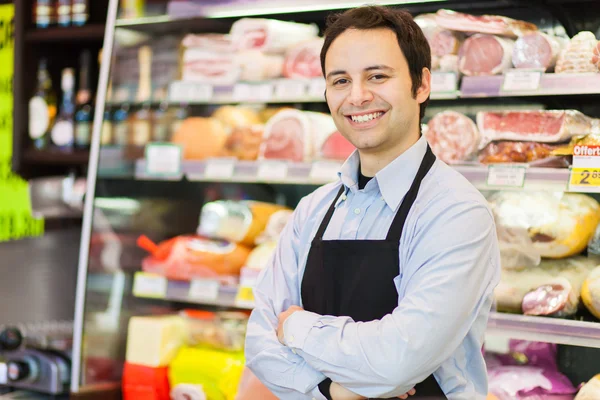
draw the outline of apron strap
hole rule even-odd
[[[434,163],[436,158],[428,144],[427,149],[417,173],[409,190],[406,194],[395,216],[387,235],[386,240],[392,240],[399,243],[405,223],[410,210],[417,197],[420,187],[422,181],[429,171]]]
[[[319,228],[313,240],[321,240],[335,210],[335,206],[339,197],[344,193],[345,189],[344,185],[342,184],[335,198],[331,204],[319,227]]]

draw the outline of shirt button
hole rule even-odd
[[[292,336],[287,340],[291,343],[294,341],[294,336]]]
[[[297,353],[295,349],[292,349],[292,353],[294,354],[298,354]]]
[[[360,208],[356,208],[355,207],[354,212],[356,215],[360,214],[361,211]]]
[[[341,197],[342,202],[343,201],[347,199],[347,197],[344,193]]]

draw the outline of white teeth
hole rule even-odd
[[[351,118],[354,122],[358,122],[360,123],[370,121],[381,116],[384,113],[380,112],[376,112],[378,113],[374,113],[365,115],[356,116],[352,115]]]

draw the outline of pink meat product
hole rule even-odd
[[[547,71],[553,69],[555,65],[561,50],[561,42],[553,37],[541,32],[531,32],[517,39],[513,50],[512,59],[513,65],[517,68],[542,68]]]
[[[452,11],[445,9],[439,9],[436,15],[436,22],[441,27],[450,30],[464,32],[483,33],[488,34],[505,36],[515,38],[523,35],[531,31],[537,31],[537,26],[528,22],[516,20],[502,16],[488,15],[476,16]]]
[[[425,136],[433,151],[441,160],[447,163],[453,163],[460,161],[467,160],[478,148],[480,137],[477,127],[471,119],[460,113],[452,111],[446,111],[437,114],[428,122]]]
[[[231,39],[228,35],[211,33],[206,34],[189,34],[184,37],[182,41],[182,46],[186,48],[197,48],[209,51],[218,52],[224,52],[226,53],[235,51]]]
[[[597,69],[600,70],[600,40],[595,47],[594,46],[592,57],[592,64],[596,65]]]
[[[486,146],[489,142],[499,140],[532,141],[547,143],[559,143],[568,140],[574,136],[589,134],[592,130],[592,120],[577,110],[538,110],[534,111],[514,111],[492,112],[477,112],[477,125],[483,138],[481,146]]]
[[[498,397],[499,400],[522,400],[533,399],[572,400],[574,395],[577,391],[567,377],[556,370],[537,367],[535,366],[495,366],[488,369],[489,388],[488,391]]]
[[[265,126],[264,139],[260,150],[259,159],[275,159],[299,162],[310,162],[317,153],[317,146],[325,141],[326,137],[337,130],[332,118],[330,115],[314,112],[287,109],[279,112],[270,119]]]
[[[579,295],[574,291],[572,286],[566,278],[561,277],[549,282],[526,294],[522,303],[522,312],[526,315],[566,317],[574,314],[577,310],[579,302]]]
[[[237,53],[236,60],[238,62],[240,70],[240,80],[245,81],[261,81],[281,77],[282,75],[284,59],[282,55],[266,54],[258,50],[245,50]]]
[[[597,49],[598,41],[593,33],[589,31],[582,31],[573,37],[569,43],[559,56],[556,67],[556,73],[575,73],[598,72],[598,67],[592,62],[595,50]]]
[[[342,134],[337,131],[327,137],[324,143],[320,147],[320,151],[318,155],[320,158],[332,160],[337,160],[341,161],[347,159],[356,149]]]
[[[317,37],[319,28],[315,25],[303,24],[272,19],[256,18],[242,18],[233,23],[230,32],[231,38],[236,49],[241,50],[258,50],[269,53],[284,53],[291,47],[297,44],[313,38]]]
[[[234,53],[220,53],[208,51],[196,48],[190,48],[184,51],[182,70],[182,81],[201,82],[216,85],[231,85],[238,81],[241,71],[238,61]]]
[[[321,77],[322,75],[320,60],[320,52],[324,42],[323,38],[319,38],[315,39],[312,39],[294,46],[286,53],[283,68],[283,76],[290,78],[308,78]]]
[[[512,67],[512,55],[514,44],[513,40],[492,35],[482,34],[477,34],[466,39],[460,49],[459,54],[458,67],[460,72],[468,76],[493,75],[500,74]]]
[[[453,54],[457,54],[464,39],[464,35],[458,32],[448,30],[444,29],[437,29],[433,34],[430,41],[431,52],[437,56],[441,57]]]

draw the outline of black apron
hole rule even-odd
[[[421,183],[436,159],[429,146],[414,180],[395,216],[385,240],[322,240],[323,235],[332,217],[337,200],[344,191],[343,185],[328,210],[312,242],[301,286],[301,292],[304,309],[322,315],[347,316],[358,322],[364,322],[380,319],[387,314],[391,314],[398,304],[398,293],[393,280],[399,273],[399,243],[405,222],[418,193]],[[409,398],[447,399],[434,377],[430,375],[427,379],[415,386],[416,395]]]

